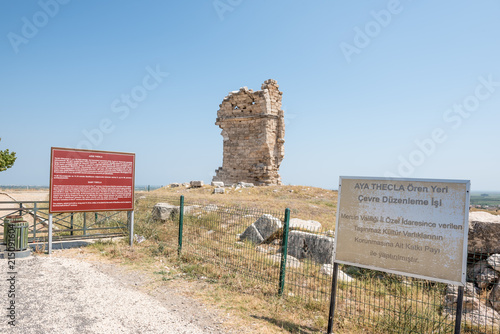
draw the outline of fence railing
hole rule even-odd
[[[53,214],[53,236],[55,240],[81,238],[91,238],[117,236],[127,235],[128,223],[127,212],[119,211],[113,212],[89,212],[67,213]],[[49,201],[0,201],[0,226],[4,225],[4,218],[10,215],[20,215],[23,219],[29,223],[28,236],[28,242],[47,241],[48,237],[48,233]],[[3,228],[0,228],[0,237],[3,241]]]
[[[158,225],[149,213],[137,218],[138,228],[154,230],[157,235],[159,251],[169,248],[171,254],[177,253],[192,265],[200,266],[204,276],[215,279],[236,278],[238,284],[246,286],[247,290],[267,294],[279,295],[328,315],[330,301],[333,267],[330,260],[333,249],[333,236],[331,232],[296,226],[288,227],[286,212],[267,212],[261,210],[174,199],[147,198],[136,203],[139,212],[150,211],[155,202],[164,202],[178,207],[165,221]],[[335,316],[334,323],[339,332],[348,332],[354,328],[372,333],[454,333],[457,287],[445,284],[345,265],[339,265]],[[500,271],[500,256],[495,271],[491,264],[492,254],[486,250],[481,253],[468,254],[468,283],[465,289],[462,322],[462,333],[500,333]],[[263,217],[280,220],[282,226],[262,242],[258,243],[242,237],[250,226]],[[310,249],[315,245],[321,245],[318,249]]]

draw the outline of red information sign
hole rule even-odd
[[[50,196],[50,212],[109,211],[132,211],[134,207],[134,185],[135,153],[110,152],[57,148],[52,148],[51,153]]]

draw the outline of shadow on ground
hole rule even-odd
[[[266,321],[270,323],[291,333],[304,334],[322,333],[323,332],[319,329],[306,326],[301,326],[291,322],[279,320],[276,319],[263,316],[251,315],[253,318]]]

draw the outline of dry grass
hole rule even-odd
[[[245,188],[236,189],[232,188],[226,188],[226,194],[213,194],[214,187],[209,186],[205,186],[201,188],[186,188],[184,187],[172,188],[165,187],[151,192],[143,192],[137,193],[136,199],[141,196],[152,197],[166,197],[175,198],[184,195],[186,201],[197,202],[207,202],[222,205],[231,206],[235,205],[268,211],[284,211],[286,207],[291,209],[292,218],[297,218],[309,220],[315,220],[321,222],[324,229],[334,230],[338,193],[337,191],[305,186],[276,186]]]
[[[228,248],[221,234],[228,232],[212,225],[213,220],[200,221],[191,227],[192,231],[186,232],[190,227],[185,225],[185,232],[195,240],[191,245],[186,241],[182,257],[177,256],[176,222],[164,223],[149,220],[152,204],[167,198],[172,204],[183,194],[186,202],[246,207],[267,211],[282,212],[287,207],[292,210],[292,218],[311,219],[321,222],[325,230],[334,229],[337,200],[337,192],[318,188],[299,186],[284,186],[231,189],[222,195],[212,194],[213,187],[206,186],[197,189],[175,188],[165,188],[150,192],[139,192],[136,197],[136,233],[145,236],[148,240],[130,248],[125,241],[115,243],[101,242],[85,250],[108,260],[123,264],[152,276],[161,284],[180,289],[231,316],[231,323],[226,329],[228,333],[243,329],[245,333],[297,333],[308,334],[325,332],[328,321],[328,303],[316,296],[306,298],[291,287],[295,284],[307,294],[307,284],[312,285],[312,291],[318,290],[325,279],[320,276],[316,267],[304,264],[302,271],[288,270],[284,297],[277,296],[277,284],[264,280],[259,281],[227,266],[222,267],[216,259],[222,249],[226,259],[224,264],[241,255],[234,245]],[[380,333],[401,332],[447,332],[451,322],[443,317],[440,306],[443,295],[443,286],[436,285],[430,288],[424,285],[413,285],[412,280],[402,281],[400,277],[360,270],[353,284],[339,283],[338,311],[335,323],[335,333]],[[276,274],[276,265],[266,263],[263,270],[271,276]],[[241,265],[252,271],[252,264],[243,262],[240,258]],[[437,319],[443,323],[437,325],[424,319]],[[255,253],[254,246],[248,246],[248,250]],[[379,329],[374,329],[373,323],[377,323]],[[419,308],[413,308],[418,300]],[[212,233],[207,237],[208,229]]]

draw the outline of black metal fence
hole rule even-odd
[[[180,254],[183,259],[190,264],[189,271],[196,267],[205,277],[245,285],[245,291],[279,295],[323,313],[328,317],[333,269],[331,254],[333,250],[333,236],[331,232],[292,224],[288,227],[285,208],[282,212],[267,212],[250,208],[231,207],[205,202],[181,201],[177,198],[144,198],[136,203],[136,213],[142,212],[142,216],[137,216],[137,228],[148,234],[158,236],[158,248],[169,249],[170,254]],[[454,333],[455,313],[458,291],[456,286],[350,266],[339,265],[334,327],[336,332],[403,333]],[[462,322],[462,333],[500,333],[500,255],[496,264],[494,255],[486,251],[468,255],[468,283],[465,289]],[[252,241],[250,227],[260,219],[279,220],[281,227],[259,242]],[[175,207],[163,217],[151,213],[151,209],[158,201]]]

